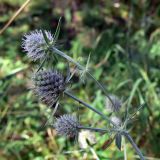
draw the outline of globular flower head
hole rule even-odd
[[[25,35],[24,36],[22,40],[22,49],[23,47],[24,51],[26,51],[29,58],[31,58],[31,60],[35,61],[39,59],[44,58],[44,57],[46,53],[45,54],[45,49],[47,45],[45,40],[43,36],[42,30],[36,30],[34,31],[33,31]],[[53,42],[54,39],[51,33],[51,32],[44,30],[45,33],[47,38],[50,41],[48,42]]]
[[[73,137],[77,136],[79,131],[78,129],[79,123],[76,117],[72,115],[67,114],[65,115],[64,115],[57,119],[57,120],[54,126],[58,134],[61,135],[72,137]]]
[[[32,79],[33,81],[33,88],[36,93],[40,98],[41,101],[48,105],[53,105],[57,100],[60,94],[64,91],[65,87],[65,82],[64,78],[61,74],[54,70],[46,70],[48,71],[43,70],[45,71],[40,71],[34,74]]]
[[[109,99],[107,96],[105,101],[106,109],[109,111],[114,112],[118,112],[120,109],[122,105],[122,101],[116,96],[112,95],[109,95]],[[112,99],[112,103],[111,101]]]

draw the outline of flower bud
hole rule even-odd
[[[57,119],[57,120],[54,126],[56,130],[59,135],[63,135],[71,137],[73,137],[77,136],[79,131],[78,128],[79,124],[77,119],[76,117],[72,115],[66,115],[68,114],[64,115]]]
[[[56,71],[52,70],[49,70],[45,71],[40,71],[34,74],[32,80],[33,78],[34,90],[38,96],[39,96],[41,101],[48,105],[53,105],[57,100],[61,93],[64,91],[65,87],[65,82],[64,78],[61,74]]]

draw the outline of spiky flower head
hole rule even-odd
[[[73,137],[77,136],[79,131],[78,129],[79,123],[76,117],[72,115],[67,114],[65,115],[64,115],[57,119],[57,120],[54,126],[58,134],[61,135],[72,137]]]
[[[64,91],[65,87],[65,82],[64,78],[61,74],[54,70],[43,70],[45,71],[40,71],[34,74],[32,80],[33,78],[33,89],[39,97],[41,101],[48,105],[53,105],[57,100],[60,94]]]
[[[122,105],[122,102],[117,96],[113,95],[109,95],[109,99],[107,96],[105,101],[106,109],[109,111],[114,112],[118,112],[120,109]]]
[[[26,51],[29,58],[31,58],[32,61],[36,61],[36,60],[44,58],[45,54],[46,56],[45,50],[47,46],[46,42],[43,35],[42,30],[34,30],[36,31],[32,31],[29,33],[24,35],[23,39],[22,40],[22,49],[23,47],[24,51]],[[47,39],[50,41],[48,42],[53,42],[54,39],[51,33],[51,32],[44,30],[44,34],[45,32]]]

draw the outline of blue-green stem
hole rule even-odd
[[[54,47],[50,46],[53,51],[54,52],[59,55],[66,59],[70,62],[71,62],[77,66],[80,70],[85,70],[85,67],[84,67],[69,56],[67,55],[63,52]],[[105,89],[100,82],[98,82],[94,76],[87,70],[86,73],[95,81],[98,86],[104,93],[110,101],[115,108],[115,105],[110,97],[110,95],[109,97]]]
[[[69,56],[63,52],[54,47],[52,47],[52,50],[57,54],[61,56],[74,64],[81,70],[84,70],[85,68],[73,59]]]
[[[88,108],[101,116],[101,117],[109,122],[116,127],[119,128],[115,123],[108,118],[108,117],[98,110],[94,108],[90,105],[83,101],[79,99],[67,91],[64,91],[64,93],[68,96],[81,104],[82,104]]]
[[[128,133],[124,131],[124,132],[121,133],[128,139],[128,140],[131,144],[135,150],[136,152],[139,156],[141,160],[145,160],[145,159],[143,155],[140,150],[134,142],[132,138]]]
[[[89,130],[97,132],[106,133],[116,132],[116,130],[115,129],[111,129],[110,131],[110,129],[98,128],[89,127],[83,126],[78,126],[78,130],[79,129]]]

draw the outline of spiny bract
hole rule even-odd
[[[36,61],[36,60],[44,58],[46,54],[45,51],[45,49],[47,46],[46,42],[43,35],[42,30],[36,30],[34,31],[33,31],[25,35],[24,36],[22,40],[22,49],[23,47],[24,51],[26,51],[29,58],[31,58],[32,61]],[[45,32],[47,39],[50,41],[48,42],[53,42],[54,39],[51,33],[51,32],[44,30],[44,34]]]
[[[33,88],[36,93],[40,98],[40,100],[48,105],[53,105],[56,101],[61,93],[64,91],[65,87],[65,82],[64,78],[61,74],[54,70],[49,70],[45,71],[44,69],[44,71],[40,71],[34,74],[32,78],[33,80],[33,84],[34,84]]]
[[[79,124],[77,118],[75,116],[71,115],[67,114],[69,115],[65,114],[67,115],[64,115],[57,119],[56,124],[55,122],[54,126],[56,130],[59,135],[63,135],[71,137],[74,137],[78,135],[78,130],[79,132],[78,128]]]

